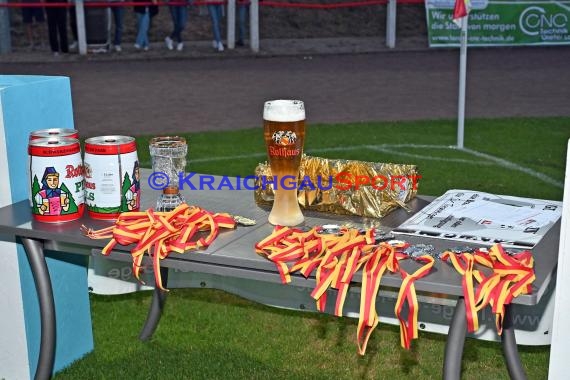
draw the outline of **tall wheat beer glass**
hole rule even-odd
[[[265,102],[263,115],[264,123],[264,135],[269,161],[274,182],[274,202],[268,221],[273,225],[294,226],[303,222],[304,218],[297,199],[297,182],[305,135],[305,113],[304,102],[297,100],[273,100]]]

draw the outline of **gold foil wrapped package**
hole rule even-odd
[[[381,218],[397,207],[407,208],[405,204],[415,197],[420,176],[415,165],[381,163],[303,156],[298,181],[298,200],[301,206],[305,209],[338,214],[362,216],[366,217]],[[272,176],[270,167],[266,161],[258,165],[255,171],[257,188],[254,195],[257,204],[271,204],[274,196],[274,180]],[[276,186],[291,186],[290,181],[278,178]]]

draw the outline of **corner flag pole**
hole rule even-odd
[[[458,107],[457,145],[457,148],[462,149],[464,146],[464,130],[465,108],[465,99],[466,77],[467,51],[467,42],[468,20],[468,15],[461,18],[460,47],[460,59],[459,82]]]

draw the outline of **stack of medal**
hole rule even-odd
[[[334,314],[340,317],[347,289],[355,272],[362,269],[361,300],[357,337],[360,354],[364,354],[369,336],[378,323],[378,316],[375,309],[375,300],[383,272],[400,273],[402,281],[395,308],[395,313],[400,323],[401,343],[404,348],[410,348],[411,340],[417,338],[417,327],[418,305],[414,284],[416,280],[429,274],[436,258],[450,262],[462,277],[468,329],[471,333],[478,329],[477,312],[489,304],[496,317],[497,332],[501,335],[505,308],[517,295],[531,293],[531,285],[535,278],[532,254],[528,251],[507,251],[498,243],[489,249],[462,247],[439,253],[429,244],[412,244],[399,240],[393,240],[389,233],[383,235],[374,230],[354,230],[331,225],[326,225],[308,230],[297,228],[276,227],[273,233],[255,246],[257,252],[275,263],[284,283],[290,282],[290,273],[298,272],[307,277],[316,270],[316,287],[311,294],[317,302],[317,310],[324,311],[328,287],[338,289],[338,294]],[[397,262],[409,258],[423,265],[413,273],[406,273]],[[493,269],[489,276],[473,267],[477,264]],[[408,307],[407,317],[403,316],[404,302]]]
[[[123,212],[140,210],[140,199],[141,193],[139,164],[135,139],[127,136],[101,136],[85,139],[85,196],[89,215],[96,219],[115,219]]]
[[[55,129],[36,130],[29,135],[28,153],[29,157],[29,199],[34,219],[38,221],[52,223],[66,222],[78,219],[82,216],[84,207],[83,168],[77,130],[68,129]]]
[[[535,279],[534,260],[531,252],[527,250],[505,248],[500,244],[496,244],[488,248],[475,248],[468,246],[458,246],[442,252],[436,252],[433,246],[429,244],[415,244],[406,248],[403,252],[413,258],[427,253],[437,259],[450,263],[462,278],[463,297],[465,302],[467,325],[468,332],[475,332],[479,329],[478,312],[489,305],[495,315],[495,322],[498,335],[502,334],[506,306],[517,296],[523,294],[530,294],[532,290],[532,283]],[[492,269],[492,273],[487,275],[476,266]]]
[[[326,225],[305,231],[299,228],[276,227],[271,235],[255,245],[256,252],[274,262],[284,283],[290,282],[292,273],[297,272],[307,277],[314,273],[316,280],[316,286],[311,295],[316,301],[318,311],[324,311],[327,299],[327,289],[332,288],[338,290],[334,313],[338,316],[343,316],[343,305],[354,274],[361,269],[362,275],[360,311],[357,333],[358,353],[364,355],[368,340],[379,321],[375,306],[380,283],[384,273],[397,273],[402,277],[402,281],[395,309],[395,313],[400,323],[401,344],[406,350],[410,348],[412,340],[418,338],[418,303],[413,282],[429,274],[434,263],[433,257],[425,252],[427,246],[413,253],[406,251],[410,246],[407,242],[393,240],[386,242],[381,241],[390,238],[388,234],[379,233],[374,229],[361,230],[331,225]],[[421,265],[414,273],[408,273],[399,265],[399,261],[412,258]],[[404,315],[405,304],[409,312]]]
[[[462,284],[464,295],[468,332],[478,331],[479,325],[477,312],[490,305],[495,316],[495,321],[498,335],[502,334],[505,306],[511,303],[514,298],[522,294],[530,294],[532,290],[532,283],[535,279],[534,260],[531,252],[526,250],[505,250],[501,244],[495,244],[489,249],[483,248],[475,249],[468,247],[458,247],[442,253],[440,257],[442,261],[450,262],[454,268],[462,277]],[[476,268],[476,264],[492,269],[492,273],[487,275]],[[479,285],[475,289],[475,284]]]

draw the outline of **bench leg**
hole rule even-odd
[[[21,238],[33,276],[39,302],[41,323],[40,352],[34,379],[39,380],[51,378],[55,358],[56,336],[56,322],[55,307],[50,276],[44,254],[42,243],[38,240],[26,238]]]
[[[447,338],[445,350],[443,376],[443,380],[459,380],[461,376],[461,364],[467,328],[466,323],[465,303],[463,298],[459,298],[457,302]],[[503,332],[501,336],[503,352],[509,375],[512,380],[526,380],[527,377],[521,362],[518,352],[512,319],[511,309],[511,305],[506,305],[505,310],[505,316],[503,324]]]
[[[167,292],[161,290],[157,287],[155,287],[151,304],[147,317],[146,321],[139,336],[139,340],[145,341],[151,338],[159,323],[167,296]],[[163,285],[165,287],[167,287],[168,279],[168,268],[164,267],[160,268]]]
[[[505,314],[503,324],[503,331],[501,337],[503,353],[507,367],[509,375],[512,380],[526,380],[527,377],[521,362],[517,347],[511,311],[511,305],[505,305]]]
[[[443,371],[443,380],[459,380],[461,376],[461,368],[462,358],[467,329],[465,305],[464,299],[461,296],[457,301],[447,337],[445,348]]]

